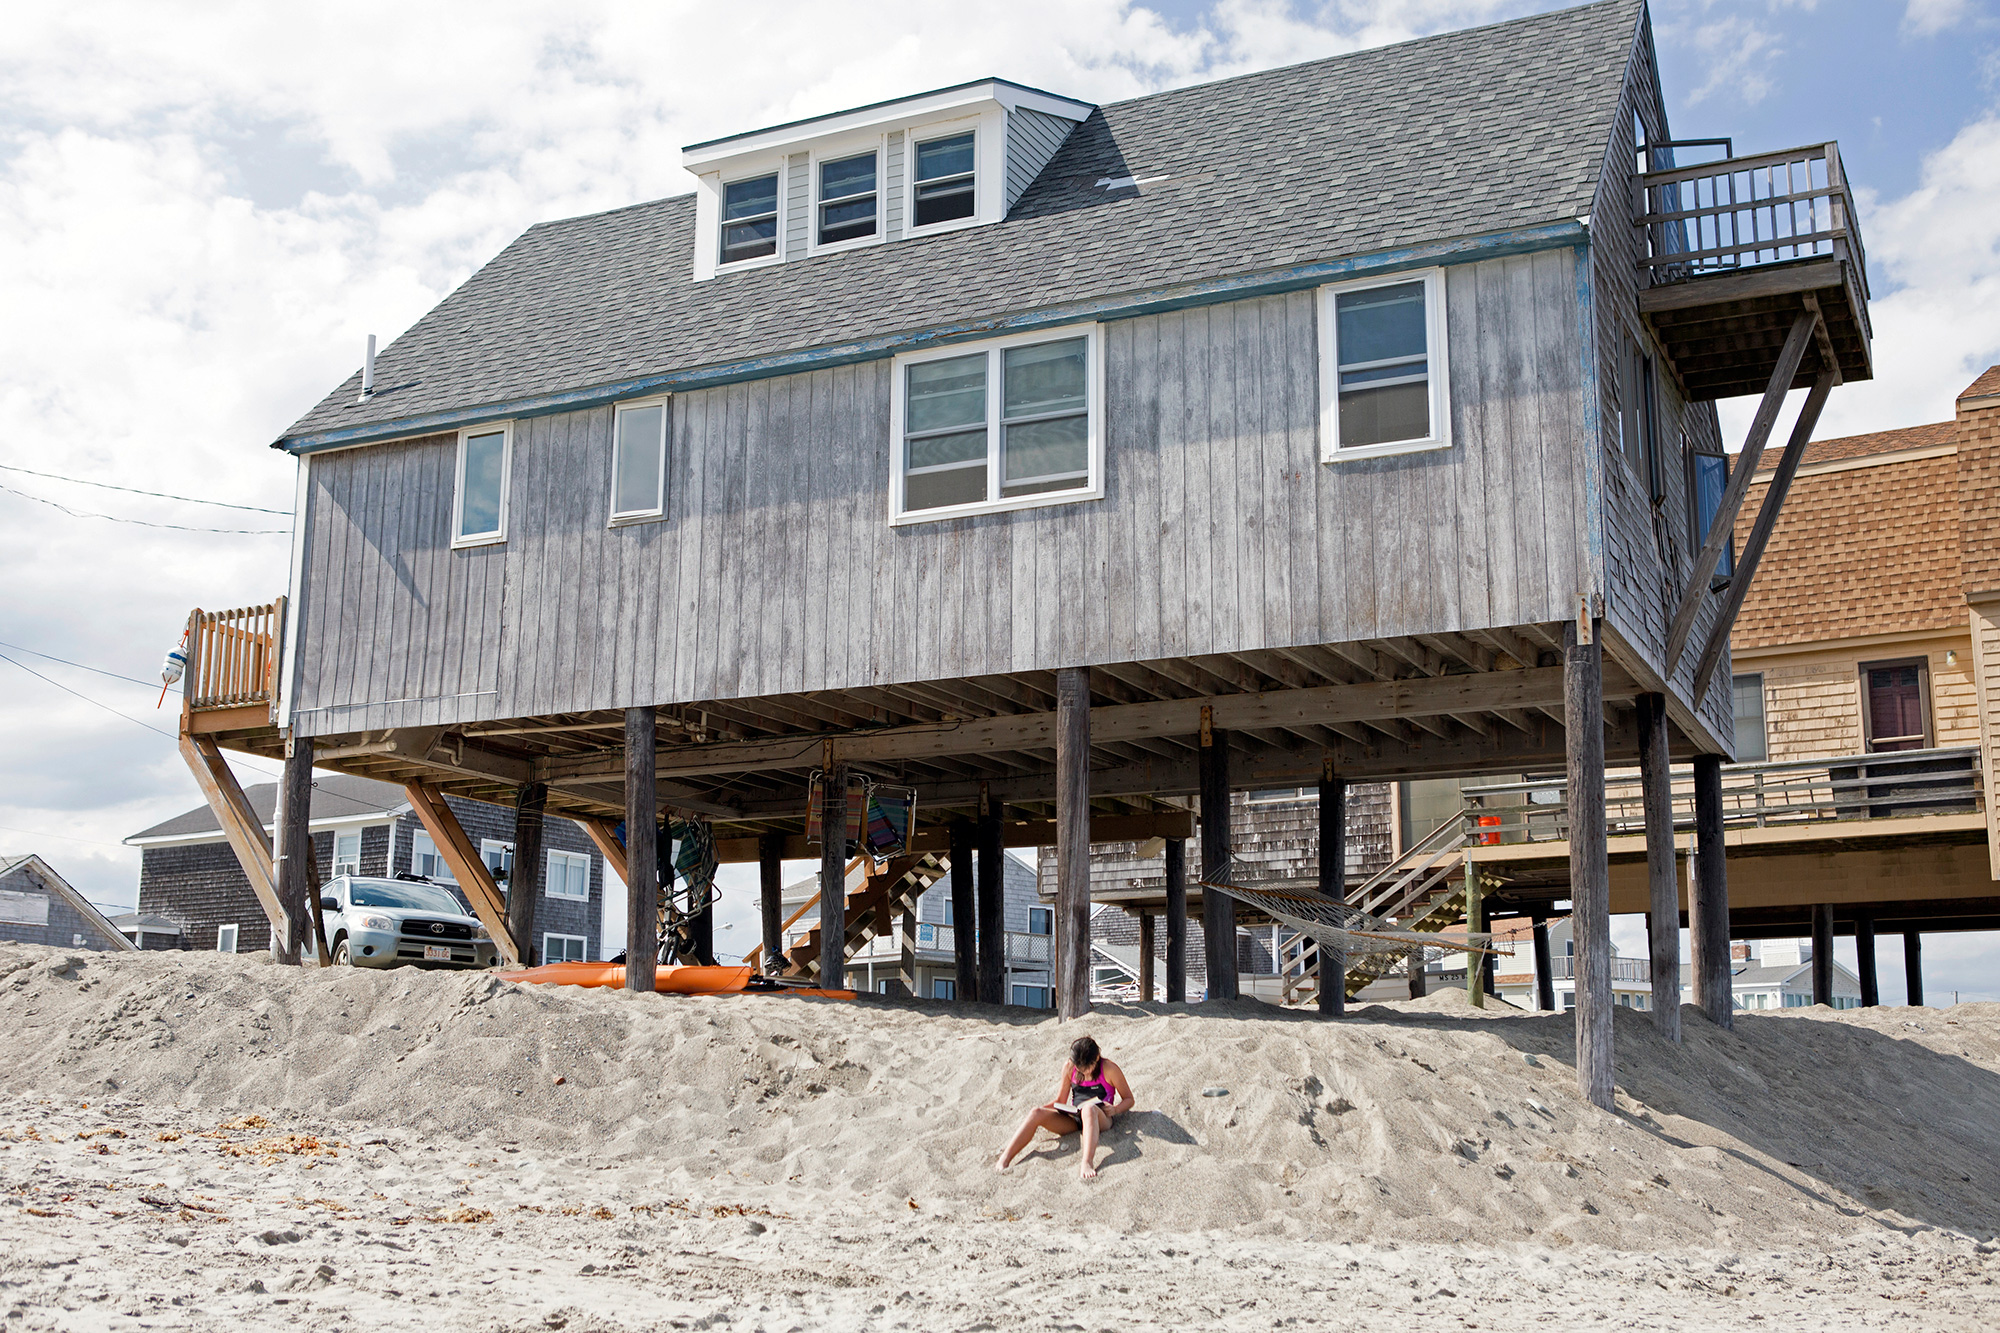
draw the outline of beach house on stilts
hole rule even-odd
[[[184,748],[293,948],[306,938],[304,787],[312,764],[401,784],[507,956],[521,950],[441,792],[584,820],[628,878],[632,986],[650,989],[663,836],[765,866],[766,966],[829,977],[951,868],[958,920],[996,920],[968,867],[975,848],[1055,846],[1054,990],[1062,1015],[1089,1005],[1089,844],[1161,840],[1168,940],[1200,911],[1211,999],[1236,994],[1232,898],[1188,886],[1229,861],[1231,791],[1316,785],[1323,837],[1343,838],[1344,783],[1568,767],[1581,1088],[1606,1106],[1613,1086],[1603,765],[1640,757],[1663,795],[1669,757],[1694,760],[1704,823],[1692,913],[1701,1000],[1727,1021],[1726,887],[1710,777],[1733,751],[1727,632],[1757,563],[1756,534],[1719,587],[1717,564],[1759,456],[1782,455],[1761,514],[1770,520],[1826,394],[1870,373],[1865,268],[1835,145],[1753,156],[1672,137],[1643,4],[1612,1],[1099,106],[992,78],[700,143],[684,150],[694,193],[531,228],[276,441],[298,463],[297,539],[283,602],[196,617]],[[919,824],[883,865],[859,856],[841,819],[807,841],[810,793],[864,790],[914,791]],[[218,747],[285,757],[289,778],[274,850],[241,812]],[[1697,518],[1686,500],[1694,460],[1722,456],[1714,400],[1762,395],[1743,466]],[[823,862],[818,925],[804,943],[780,929],[778,864],[804,855]],[[978,995],[999,975],[998,926],[956,933]],[[1661,919],[1679,915],[1666,828],[1651,902]],[[1777,418],[1794,385],[1812,389],[1788,446]]]

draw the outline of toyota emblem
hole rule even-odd
[[[433,923],[431,927],[432,933],[440,935],[444,933],[444,927],[442,923]]]

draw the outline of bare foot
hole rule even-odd
[[[1096,1178],[1098,1174],[1097,1169],[1090,1162],[1083,1162],[1080,1167],[1080,1178],[1086,1180]]]
[[[994,1168],[996,1172],[1004,1172],[1009,1168],[1010,1162],[1004,1153],[995,1160]]]

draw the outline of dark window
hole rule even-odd
[[[1768,758],[1762,674],[1743,674],[1732,677],[1732,694],[1737,756],[1738,762],[1761,762]]]
[[[1889,752],[1925,748],[1928,740],[1925,665],[1922,661],[1863,665],[1864,709],[1869,752]]]
[[[876,154],[872,152],[820,164],[819,244],[826,245],[872,236],[876,233],[877,205],[877,177]]]
[[[1639,343],[1627,337],[1621,390],[1620,438],[1621,448],[1637,474],[1644,480],[1651,500],[1657,501],[1664,491],[1664,480],[1659,463],[1656,379],[1653,360]]]
[[[1031,907],[1028,911],[1028,933],[1035,935],[1052,935],[1052,909],[1047,908]]]
[[[720,260],[725,263],[770,256],[777,252],[778,206],[778,176],[774,174],[726,185],[724,189]]]
[[[920,227],[974,216],[975,209],[974,135],[969,132],[946,138],[918,143],[916,150],[914,225]]]
[[[932,981],[932,998],[947,1000],[956,999],[955,979],[935,978]]]
[[[1728,459],[1722,455],[1698,453],[1692,454],[1695,532],[1696,549],[1706,541],[1709,530],[1719,512],[1729,473]],[[1724,548],[1716,570],[1716,578],[1728,578],[1733,571],[1733,542]]]
[[[947,896],[942,899],[942,924],[949,926],[955,926],[954,913],[954,904],[951,898]]]

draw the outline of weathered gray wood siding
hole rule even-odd
[[[1105,325],[1107,474],[1103,500],[899,527],[888,524],[890,362],[880,361],[693,392],[674,401],[665,521],[607,529],[611,410],[597,409],[517,422],[506,544],[453,553],[447,543],[454,453],[450,437],[315,456],[299,702],[309,734],[496,716],[522,716],[1563,620],[1586,585],[1582,331],[1575,253],[1562,250],[1456,265],[1446,272],[1454,443],[1448,450],[1331,465],[1319,462],[1315,297],[1303,292],[1132,319]]]
[[[1594,208],[1590,265],[1595,331],[1594,361],[1600,438],[1606,621],[1658,673],[1664,656],[1667,631],[1700,543],[1691,530],[1686,454],[1695,447],[1715,451],[1719,430],[1714,404],[1686,402],[1671,369],[1637,311],[1642,238],[1632,220],[1637,197],[1636,115],[1650,143],[1669,139],[1648,24],[1640,24]],[[1620,417],[1628,387],[1621,374],[1623,349],[1629,336],[1655,358],[1665,498],[1655,509],[1645,471],[1620,447]],[[1726,664],[1697,710],[1721,738],[1733,734]],[[1683,702],[1690,702],[1693,668],[1717,608],[1714,601],[1698,620],[1684,663],[1672,684]]]
[[[1019,109],[1008,113],[1004,210],[1011,210],[1016,201],[1034,181],[1076,125],[1072,120],[1028,109]]]
[[[787,259],[803,258],[807,252],[811,218],[811,171],[809,154],[801,152],[789,155],[785,168],[786,216],[783,256]]]

